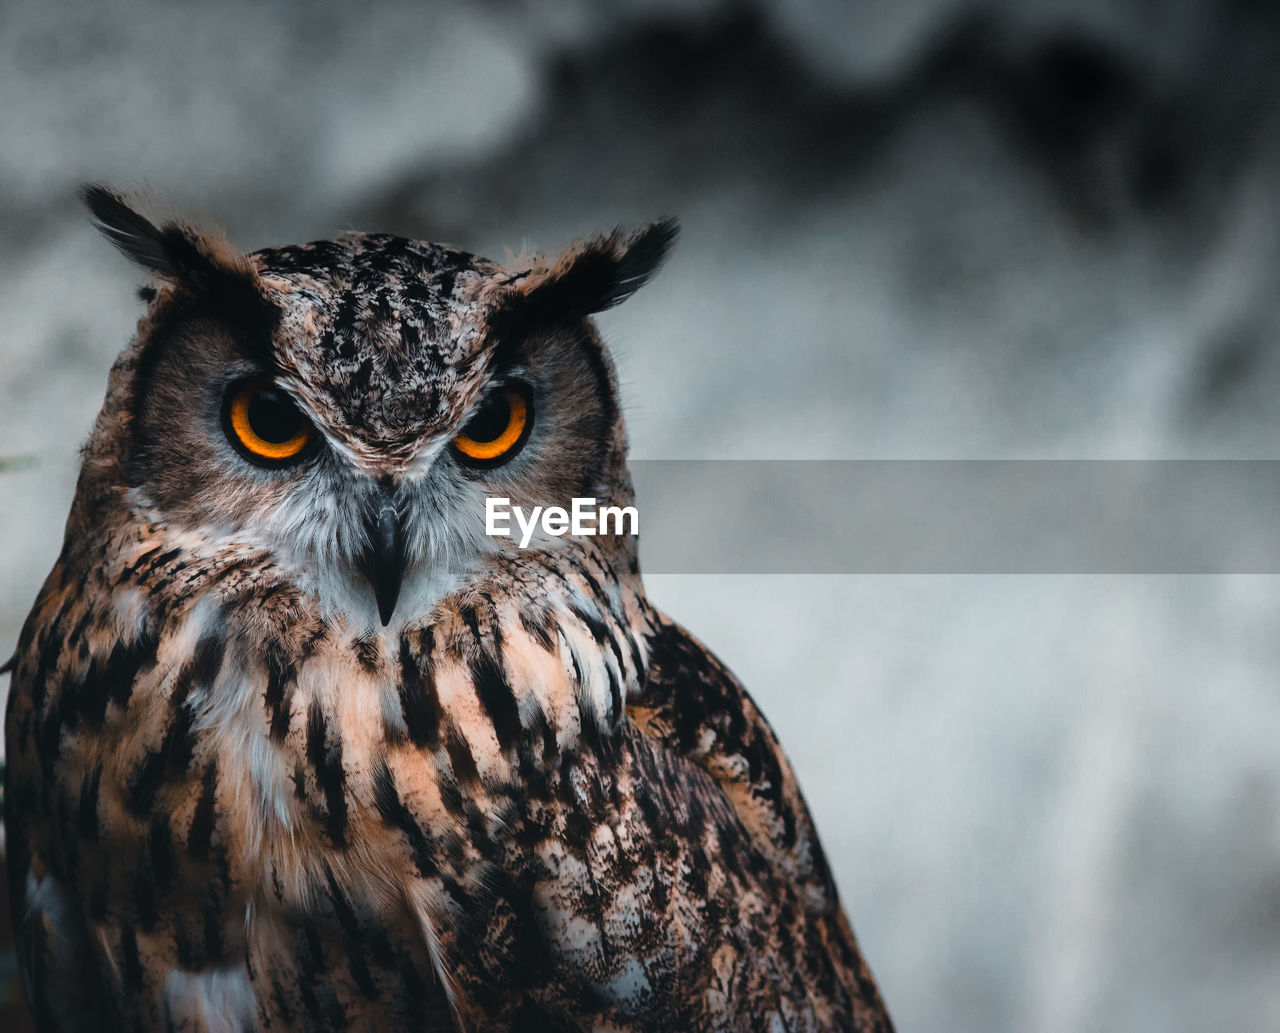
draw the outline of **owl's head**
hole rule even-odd
[[[614,370],[590,317],[626,298],[653,275],[676,236],[676,224],[664,219],[627,236],[618,232],[579,243],[557,258],[536,257],[504,266],[449,248],[382,234],[352,234],[339,239],[238,254],[224,242],[176,222],[155,226],[107,188],[90,187],[84,197],[107,237],[155,279],[137,335],[114,366],[106,403],[88,447],[77,505],[81,522],[101,520],[107,508],[165,527],[175,535],[264,551],[328,606],[386,625],[397,611],[419,612],[496,555],[518,548],[513,540],[485,534],[485,497],[507,496],[515,507],[566,506],[574,496],[626,505],[631,493]],[[561,549],[565,540],[552,538],[531,547]]]

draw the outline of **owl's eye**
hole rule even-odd
[[[513,383],[498,388],[491,393],[453,441],[454,452],[467,464],[481,467],[499,465],[515,456],[526,442],[533,423],[533,411],[531,393],[526,385]]]
[[[283,465],[303,457],[313,437],[312,427],[287,394],[268,382],[260,380],[245,380],[232,385],[226,397],[223,414],[224,430],[229,440],[246,459],[258,465],[271,466]]]

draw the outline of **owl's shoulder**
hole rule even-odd
[[[860,1031],[892,1031],[892,1025],[846,915],[796,775],[774,731],[748,691],[717,656],[679,624],[657,613],[648,643],[647,678],[639,696],[628,704],[629,725],[667,759],[667,770],[693,769],[708,776],[717,797],[728,803],[745,836],[750,872],[742,889],[788,900],[772,916],[765,935],[777,941],[758,957],[762,968],[754,990],[760,1007],[775,989],[792,980],[793,1004],[822,1027],[847,1024]]]
[[[628,715],[632,723],[664,750],[685,757],[710,775],[731,804],[754,847],[804,887],[807,905],[817,912],[839,908],[835,888],[798,781],[773,729],[744,686],[711,651],[675,621],[660,616],[649,639],[647,679],[639,696],[629,703]]]

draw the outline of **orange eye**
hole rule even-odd
[[[312,439],[312,427],[286,393],[268,382],[257,380],[247,380],[231,385],[224,407],[224,429],[230,441],[245,458],[259,465],[282,465],[301,456]]]
[[[473,466],[496,466],[513,457],[525,443],[532,425],[533,414],[531,396],[527,387],[521,384],[508,384],[490,393],[453,442],[454,451],[466,462]]]

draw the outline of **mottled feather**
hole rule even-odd
[[[223,242],[176,223],[157,227],[112,191],[90,187],[85,197],[111,242],[160,281],[133,341],[116,362],[83,465],[62,551],[22,630],[7,713],[6,829],[11,893],[26,992],[40,1030],[689,1030],[889,1031],[890,1023],[849,926],[794,774],[772,731],[742,687],[708,651],[646,601],[633,535],[538,539],[528,551],[483,533],[483,498],[498,493],[523,506],[561,504],[577,494],[624,506],[633,501],[615,373],[589,315],[622,300],[652,275],[675,237],[674,222],[588,240],[558,256],[496,264],[448,247],[371,234],[237,255]],[[227,401],[242,383],[269,383],[315,438],[295,464],[256,465],[228,440]],[[503,465],[469,466],[449,443],[493,394],[516,383],[537,417]],[[389,610],[367,555],[385,546],[401,578]]]

